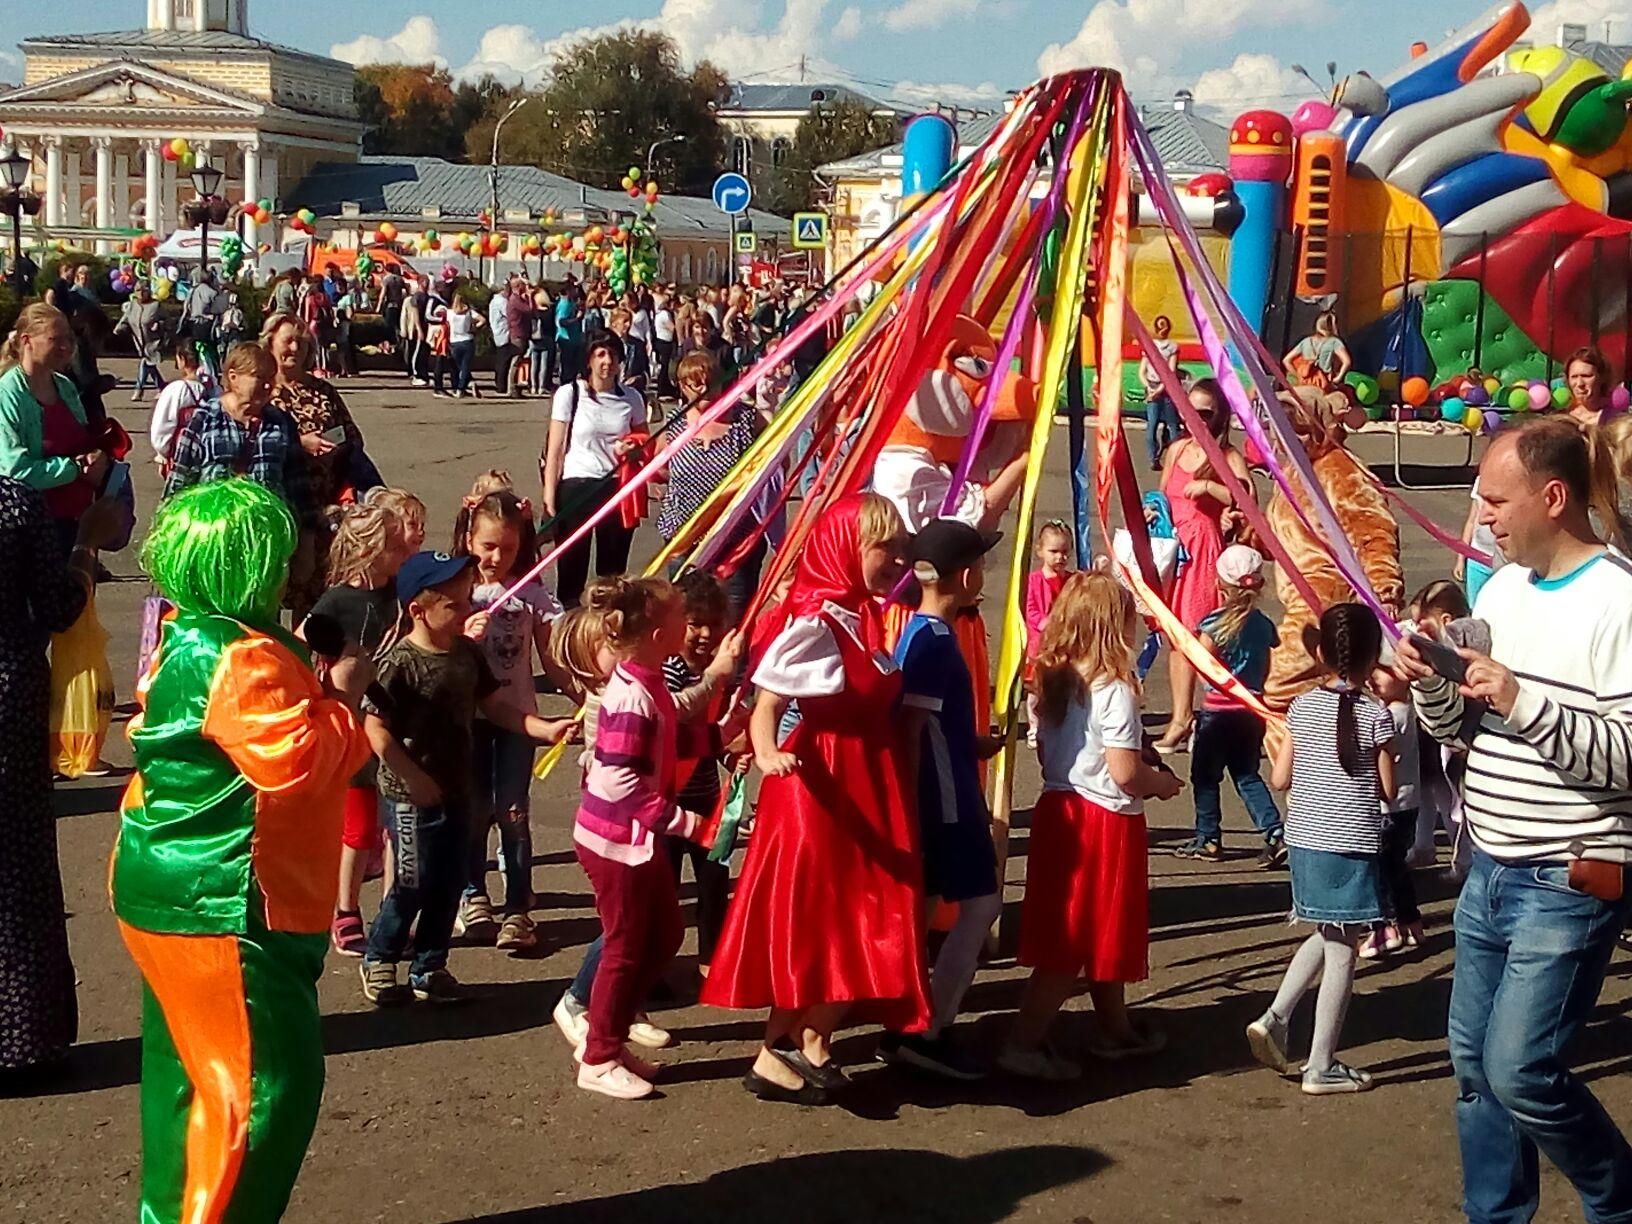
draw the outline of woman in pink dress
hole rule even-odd
[[[1216,566],[1227,536],[1243,519],[1231,494],[1193,437],[1186,437],[1169,447],[1164,458],[1161,487],[1170,502],[1176,535],[1188,559],[1176,577],[1169,606],[1188,629],[1198,631],[1201,620],[1215,610],[1218,601]],[[1169,670],[1172,706],[1171,720],[1155,747],[1165,753],[1184,751],[1193,730],[1195,669],[1179,651],[1169,649]],[[1217,380],[1201,379],[1190,388],[1189,399],[1223,449],[1230,470],[1249,491],[1252,481],[1243,455],[1229,443],[1231,411]]]

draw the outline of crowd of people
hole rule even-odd
[[[1585,411],[1504,430],[1489,446],[1475,494],[1493,571],[1471,604],[1456,583],[1434,583],[1399,611],[1403,638],[1360,603],[1326,608],[1315,632],[1324,679],[1294,700],[1264,783],[1262,721],[1210,684],[1173,650],[1169,725],[1158,739],[1144,733],[1142,679],[1154,659],[1134,598],[1103,566],[1072,573],[1063,524],[1042,527],[1026,601],[1031,718],[1043,786],[1033,817],[1017,959],[1031,974],[1000,1049],[972,1051],[950,1036],[1003,895],[980,767],[1003,743],[975,718],[980,696],[954,624],[981,597],[991,526],[938,518],[911,535],[898,505],[874,492],[830,505],[752,625],[741,617],[780,541],[771,517],[747,524],[716,569],[637,579],[626,574],[638,520],[613,512],[569,544],[647,454],[668,396],[679,402],[657,437],[675,439],[808,303],[746,290],[544,290],[512,277],[479,314],[455,285],[390,267],[373,288],[411,380],[457,396],[472,392],[474,336],[491,330],[493,393],[552,395],[540,456],[540,506],[508,472],[482,472],[456,510],[444,552],[425,503],[380,474],[330,372],[348,370],[339,306],[359,291],[293,275],[277,284],[260,338],[230,346],[214,379],[199,377],[199,335],[184,336],[148,433],[167,499],[242,480],[275,494],[291,526],[267,545],[288,623],[315,662],[327,713],[367,740],[367,760],[350,777],[336,834],[332,948],[359,959],[362,994],[381,1008],[467,998],[450,958],[455,935],[517,951],[536,948],[529,792],[538,746],[575,743],[582,787],[571,834],[603,928],[554,1012],[585,1090],[624,1100],[650,1096],[670,1037],[649,1013],[685,935],[676,887],[687,862],[697,880],[700,1002],[768,1014],[744,1087],[759,1099],[819,1106],[842,1098],[851,1080],[830,1046],[840,1025],[876,1025],[880,1060],[963,1081],[995,1071],[1056,1082],[1084,1071],[1048,1038],[1055,1016],[1085,978],[1098,1019],[1095,1055],[1151,1057],[1165,1037],[1125,996],[1149,971],[1147,804],[1181,794],[1174,755],[1189,752],[1197,859],[1222,857],[1221,782],[1230,775],[1263,842],[1262,866],[1290,873],[1292,914],[1309,931],[1243,1046],[1314,1096],[1366,1090],[1374,1080],[1338,1056],[1356,962],[1423,942],[1411,876],[1452,792],[1464,883],[1450,1024],[1470,1216],[1517,1219],[1536,1201],[1538,1149],[1568,1173],[1599,1219],[1632,1214],[1632,1151],[1565,1062],[1627,919],[1620,867],[1631,852],[1632,565],[1601,542],[1622,529],[1632,476],[1615,422]],[[0,1064],[10,1074],[59,1068],[74,1037],[74,1007],[50,805],[47,642],[90,607],[99,550],[120,540],[118,428],[86,407],[71,313],[41,302],[22,311],[0,371],[0,546],[11,609],[0,622],[0,810],[11,843],[0,855]],[[1161,482],[1148,519],[1178,542],[1170,606],[1248,693],[1262,693],[1278,628],[1257,606],[1265,577],[1237,498],[1253,486],[1220,386],[1203,379],[1187,389],[1208,440],[1171,426],[1150,452]],[[739,461],[819,352],[768,375],[736,412],[700,428],[670,460],[654,523],[669,541]],[[157,686],[200,598],[153,577],[173,606],[145,674]],[[1315,988],[1315,1034],[1306,1060],[1289,1053],[1292,1011]],[[881,606],[909,575],[919,590],[916,611],[892,639]],[[140,831],[120,855],[161,854],[166,825],[150,795]],[[580,707],[577,717],[540,718],[535,675]],[[937,900],[958,912],[932,957],[927,918]],[[495,906],[486,867],[495,827],[503,889]],[[365,920],[361,885],[383,873],[380,909]],[[750,771],[761,776],[756,820],[736,792]],[[552,591],[538,567],[550,538],[559,545]],[[121,324],[145,341],[145,302]],[[138,745],[138,765],[163,759],[157,741]],[[1568,620],[1580,633],[1538,634],[1534,627]]]

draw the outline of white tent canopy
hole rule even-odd
[[[203,237],[199,229],[185,230],[178,229],[169,235],[158,248],[155,257],[161,259],[167,258],[183,263],[196,263],[200,261],[203,244]],[[230,227],[211,227],[208,233],[209,250],[207,258],[218,263],[221,257],[220,244],[223,238],[234,232]]]

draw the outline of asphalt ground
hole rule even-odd
[[[1452,970],[1451,883],[1424,870],[1429,938],[1424,950],[1363,965],[1344,1033],[1343,1058],[1378,1075],[1372,1094],[1311,1099],[1250,1060],[1242,1029],[1265,1005],[1300,934],[1286,924],[1287,876],[1258,870],[1250,823],[1226,787],[1226,861],[1213,865],[1172,858],[1193,827],[1188,795],[1151,807],[1151,976],[1129,998],[1170,1040],[1164,1053],[1141,1063],[1092,1061],[1080,1083],[1049,1088],[997,1076],[966,1087],[870,1065],[876,1033],[846,1030],[836,1052],[860,1070],[843,1106],[816,1110],[757,1103],[738,1086],[764,1018],[682,1005],[656,1013],[681,1042],[663,1055],[662,1098],[628,1105],[578,1091],[570,1052],[549,1015],[597,927],[588,886],[569,845],[576,779],[565,769],[534,788],[535,883],[544,953],[524,960],[488,948],[456,947],[450,967],[479,994],[466,1006],[375,1011],[360,996],[356,961],[330,955],[320,986],[328,1076],[321,1117],[287,1218],[296,1221],[709,1221],[886,1221],[973,1224],[1004,1220],[1123,1224],[1151,1221],[1454,1220],[1460,1186],[1444,1025]],[[79,984],[81,1038],[70,1079],[45,1096],[0,1100],[0,1221],[132,1219],[139,1189],[140,984],[109,915],[104,878],[122,779],[72,782],[58,790],[61,856]],[[435,400],[394,376],[372,375],[340,384],[386,477],[419,493],[431,508],[431,543],[441,543],[473,475],[496,465],[529,479],[545,426],[541,401]],[[1016,1005],[1023,976],[1010,957],[1027,862],[1026,816],[1040,785],[1034,763],[1024,761],[1018,783],[1002,948],[977,978],[954,1036],[974,1051],[995,1052]],[[1632,1124],[1629,962],[1617,959],[1577,1060],[1613,1115]],[[98,596],[123,701],[129,699],[144,582],[131,551],[108,559],[117,580]],[[1452,530],[1467,511],[1464,444],[1453,438],[1411,438],[1412,480],[1462,484],[1409,496]],[[1402,528],[1409,590],[1448,570],[1451,556],[1409,524]],[[1040,512],[1069,515],[1063,436],[1052,446]],[[1570,1187],[1548,1169],[1541,1221],[1580,1219]],[[1078,1050],[1094,1024],[1084,996],[1057,1023],[1061,1045]],[[135,435],[145,430],[146,413],[117,391],[109,404]],[[1145,699],[1154,726],[1168,702],[1159,666]],[[136,481],[144,517],[156,499],[156,477],[145,464]],[[692,993],[690,942],[673,974],[683,998]],[[1355,445],[1370,462],[1389,456],[1386,439],[1365,436]],[[128,765],[121,719],[105,755]],[[648,525],[637,539],[637,556],[649,555],[655,539]],[[1307,1043],[1307,1002],[1293,1041]],[[378,906],[378,884],[365,890],[365,910]]]

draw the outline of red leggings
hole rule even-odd
[[[345,847],[360,851],[378,851],[381,846],[381,834],[378,793],[374,786],[351,786],[346,789],[343,810],[342,843]]]
[[[576,852],[591,882],[603,931],[603,949],[590,998],[588,1035],[584,1062],[594,1067],[617,1059],[622,1055],[630,1027],[643,1002],[683,942],[684,923],[667,854],[662,845],[648,862],[634,866],[606,859],[578,845]]]

